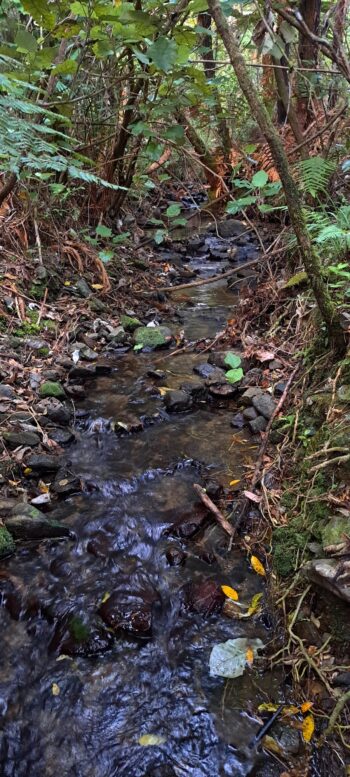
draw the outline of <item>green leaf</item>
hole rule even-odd
[[[163,229],[159,229],[155,232],[154,239],[154,240],[157,245],[161,244],[164,240],[167,234],[167,231]]]
[[[109,238],[112,234],[112,230],[108,227],[104,225],[101,224],[97,226],[96,231],[96,235],[100,237]]]
[[[66,75],[75,73],[77,69],[77,62],[71,59],[68,59],[63,62],[60,63],[56,66],[54,68],[52,72],[54,75],[59,74]]]
[[[226,212],[232,215],[234,215],[249,205],[256,203],[256,196],[249,195],[236,200],[228,202],[226,208]]]
[[[174,217],[179,215],[181,211],[181,207],[178,203],[174,203],[169,206],[166,211],[166,215],[169,217]]]
[[[163,137],[166,139],[172,140],[177,143],[181,143],[184,141],[185,137],[184,128],[180,125],[175,125],[173,126],[168,128],[165,132]]]
[[[262,170],[260,170],[253,176],[252,180],[252,184],[254,188],[263,188],[268,182],[268,176],[266,172]]]
[[[238,382],[242,379],[244,374],[242,368],[240,367],[238,368],[229,370],[225,375],[226,379],[229,383],[234,384]]]
[[[231,352],[230,352],[225,356],[224,361],[224,363],[232,369],[234,369],[241,366],[241,359],[238,355]]]
[[[147,54],[158,69],[162,70],[166,73],[170,71],[176,60],[178,48],[176,42],[163,36],[160,36],[148,49]]]
[[[33,35],[24,29],[19,29],[15,38],[15,43],[18,49],[25,52],[35,52],[37,48],[37,41]]]
[[[22,4],[23,8],[39,25],[44,27],[50,31],[55,24],[56,20],[55,15],[52,11],[50,6],[47,0],[22,0]]]
[[[100,251],[98,254],[99,257],[103,263],[107,263],[113,258],[114,254],[114,252],[113,251],[103,250],[105,251]]]

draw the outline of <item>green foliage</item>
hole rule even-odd
[[[330,179],[336,169],[336,163],[331,160],[327,160],[320,156],[314,156],[298,162],[295,166],[296,175],[304,193],[314,198],[327,193],[329,187]]]

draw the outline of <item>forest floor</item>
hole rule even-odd
[[[201,376],[213,400],[221,405],[234,400],[232,442],[243,429],[252,436],[257,458],[246,465],[244,478],[235,478],[223,489],[218,503],[221,517],[231,511],[238,545],[255,560],[257,573],[269,579],[272,600],[279,607],[275,625],[279,636],[269,658],[273,666],[282,665],[302,714],[295,723],[308,742],[316,728],[318,743],[328,735],[326,769],[323,773],[317,746],[310,756],[317,774],[344,774],[350,680],[347,651],[350,629],[348,620],[350,548],[347,530],[350,514],[350,453],[348,448],[350,388],[349,368],[346,360],[334,367],[331,352],[323,350],[315,334],[314,307],[301,281],[288,287],[288,268],[281,269],[278,258],[252,265],[263,248],[273,245],[267,226],[255,231],[232,220],[231,234],[224,235],[206,223],[204,237],[198,229],[158,246],[148,240],[134,248],[118,248],[118,262],[111,262],[107,272],[90,245],[69,236],[47,249],[38,242],[30,254],[7,246],[3,255],[1,271],[0,407],[3,443],[0,465],[1,504],[0,553],[4,557],[15,550],[14,542],[49,536],[61,536],[59,524],[49,526],[51,507],[75,493],[80,484],[69,471],[62,472],[54,462],[74,440],[74,426],[84,417],[81,403],[88,394],[91,380],[111,373],[111,361],[128,352],[168,351],[172,363],[182,353],[202,355],[209,368]],[[200,330],[194,340],[186,334],[178,308],[186,309],[190,284],[208,279],[194,263],[210,260],[212,274],[234,269],[225,281],[232,289],[232,312],[210,337]],[[152,392],[160,391],[169,410],[188,410],[183,392],[156,387],[165,379],[154,368]],[[132,434],[140,429],[140,420],[131,415],[120,422],[121,433]],[[234,370],[244,370],[234,386],[224,377],[228,364]],[[288,766],[287,774],[303,774],[300,765]],[[238,362],[222,362],[226,353],[238,355]],[[210,355],[220,350],[221,358],[210,365]],[[283,760],[287,755],[279,744],[275,753]],[[176,295],[162,290],[180,285]],[[36,515],[36,533],[29,525]],[[31,506],[18,512],[19,502]],[[218,373],[210,380],[211,369]]]

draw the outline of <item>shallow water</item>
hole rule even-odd
[[[166,372],[165,386],[176,388],[184,382],[197,380],[192,368],[205,358],[187,353],[173,357],[159,352],[150,355],[129,353],[115,359],[112,374],[92,382],[89,397],[82,405],[89,417],[80,423],[78,439],[66,454],[69,470],[83,480],[84,492],[65,501],[59,515],[73,532],[71,540],[51,541],[21,547],[15,556],[2,563],[0,580],[2,651],[0,671],[1,759],[3,777],[201,777],[218,777],[250,774],[279,775],[281,768],[266,756],[258,756],[252,742],[262,722],[255,715],[259,702],[279,698],[281,676],[257,669],[232,682],[209,675],[209,655],[214,644],[239,636],[260,637],[265,644],[274,636],[265,616],[239,621],[194,606],[193,593],[211,581],[236,587],[243,604],[264,588],[264,581],[252,572],[242,551],[229,550],[227,536],[208,519],[193,537],[183,536],[177,527],[199,509],[192,483],[204,483],[208,477],[225,486],[243,474],[245,465],[253,460],[256,449],[245,433],[235,433],[229,425],[234,406],[228,402],[218,406],[199,405],[193,412],[169,416],[146,371],[153,366]],[[199,288],[183,303],[180,312],[187,339],[214,336],[223,326],[236,300],[223,283]],[[128,621],[112,634],[101,620],[100,608],[110,594],[132,609],[151,601],[152,628],[133,632]],[[148,733],[162,738],[158,745],[142,746],[138,739]],[[119,437],[113,429],[135,422],[135,432]],[[183,556],[181,566],[172,566],[168,560],[177,553]]]

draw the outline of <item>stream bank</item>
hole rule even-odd
[[[4,498],[0,506],[12,553],[1,562],[3,657],[1,677],[3,724],[0,753],[5,777],[21,777],[34,772],[48,775],[163,777],[241,775],[280,776],[281,770],[302,769],[310,748],[300,733],[304,718],[298,706],[294,715],[278,719],[270,733],[278,751],[273,754],[270,740],[258,749],[255,737],[272,713],[259,705],[295,702],[287,673],[280,664],[271,669],[263,649],[280,648],[284,637],[263,575],[253,570],[252,555],[264,565],[269,543],[260,541],[267,527],[253,502],[233,544],[197,498],[192,484],[199,483],[233,520],[241,482],[254,465],[261,437],[284,389],[284,364],[268,352],[241,359],[244,377],[232,385],[227,379],[227,354],[241,358],[220,334],[236,314],[237,294],[224,280],[178,292],[167,309],[162,298],[141,311],[127,306],[117,323],[100,316],[69,331],[65,353],[47,353],[48,365],[43,371],[32,367],[47,345],[42,342],[5,343],[14,379],[2,385],[4,438],[8,454],[3,467]],[[153,257],[162,272],[176,279],[213,276],[258,254],[255,240],[240,233],[224,238],[210,232],[175,241]],[[262,649],[236,680],[209,674],[209,661],[213,646],[244,637],[248,647],[260,639]],[[245,613],[257,594],[262,594],[259,606],[248,618],[240,618],[239,606],[225,597],[222,585],[235,589]],[[35,404],[23,408],[24,375],[36,397]]]

